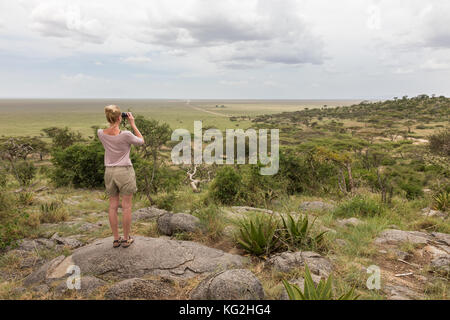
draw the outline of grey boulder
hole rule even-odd
[[[447,255],[438,256],[432,259],[431,262],[431,266],[436,270],[445,274],[450,274],[450,256],[449,254],[445,254]]]
[[[326,258],[315,252],[309,251],[301,252],[303,251],[297,251],[295,252],[284,252],[273,256],[267,261],[267,265],[278,271],[283,272],[289,272],[297,268],[302,267],[306,264],[312,273],[322,276],[327,276],[331,273],[332,269],[332,264],[330,260]]]
[[[165,235],[171,235],[178,232],[194,232],[199,231],[201,226],[199,218],[189,214],[181,213],[171,214],[173,213],[167,213],[160,216],[157,221],[158,231]]]
[[[67,285],[66,281],[62,281],[56,288],[55,290],[57,293],[61,293],[61,294],[69,292],[74,290],[84,296],[87,296],[93,293],[98,289],[106,285],[108,283],[98,278],[91,276],[84,276],[80,278],[80,288],[78,289],[69,289]]]
[[[407,242],[415,244],[426,244],[430,237],[427,233],[415,231],[406,231],[394,229],[387,229],[382,232],[374,241],[377,244],[382,244],[386,243],[391,244],[397,244],[403,242]]]
[[[166,299],[170,298],[173,294],[173,286],[170,281],[158,280],[148,280],[136,278],[132,278],[117,283],[110,287],[105,294],[105,298],[112,300],[137,299],[156,300]]]
[[[83,246],[83,243],[74,237],[73,236],[69,237],[60,237],[56,232],[51,238],[51,240],[53,240],[58,244],[66,246],[70,248],[70,249],[74,249]]]
[[[300,205],[299,209],[303,211],[322,211],[322,210],[326,211],[331,210],[329,211],[334,210],[335,206],[332,204],[327,203],[320,201],[306,201],[308,202],[304,202]]]
[[[242,256],[231,254],[193,242],[136,236],[133,244],[127,248],[112,248],[113,237],[101,239],[75,250],[72,255],[67,257],[61,256],[43,266],[28,277],[28,283],[34,283],[42,281],[51,281],[67,277],[69,268],[74,265],[79,267],[82,275],[90,275],[108,279],[121,280],[149,275],[164,276],[172,276],[180,278],[189,278],[234,267],[242,267],[246,261]]]
[[[148,221],[155,220],[160,216],[164,214],[169,213],[168,211],[154,207],[145,207],[147,208],[142,208],[132,213],[132,220],[135,221]]]
[[[211,275],[202,281],[191,293],[190,298],[194,300],[262,300],[265,296],[263,288],[257,277],[249,270],[245,269],[233,269]]]
[[[338,225],[343,226],[347,226],[355,227],[363,223],[360,219],[353,217],[352,218],[344,219],[337,220]]]

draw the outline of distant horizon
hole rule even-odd
[[[0,100],[170,100],[185,101],[189,100],[193,101],[197,100],[208,101],[254,101],[344,101],[359,100],[363,101],[366,100],[371,101],[386,100],[390,100],[396,97],[400,99],[405,95],[401,95],[397,96],[390,97],[354,98],[219,98],[158,98],[136,97],[131,98],[123,97],[53,97],[0,97]],[[406,95],[410,98],[419,95],[414,95],[412,96]],[[436,94],[435,96],[446,96],[444,95]],[[431,97],[431,94],[426,94]]]

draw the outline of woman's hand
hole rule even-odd
[[[134,125],[135,120],[131,112],[127,112],[127,116],[128,116],[127,118],[130,124],[130,125]]]
[[[135,124],[135,120],[131,112],[127,112],[128,118],[128,120],[136,136],[142,139],[144,138],[138,129]]]

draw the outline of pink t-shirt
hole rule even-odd
[[[131,145],[142,145],[144,142],[144,140],[135,136],[134,134],[129,131],[121,131],[118,135],[114,136],[103,133],[103,129],[98,129],[97,134],[105,149],[104,163],[106,167],[119,166],[131,166],[132,164],[129,156],[131,147]]]

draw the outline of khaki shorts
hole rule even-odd
[[[115,167],[105,167],[105,175],[104,175],[106,191],[109,196],[115,196],[119,194],[124,195],[131,195],[137,191],[135,174],[133,166],[117,166]]]

